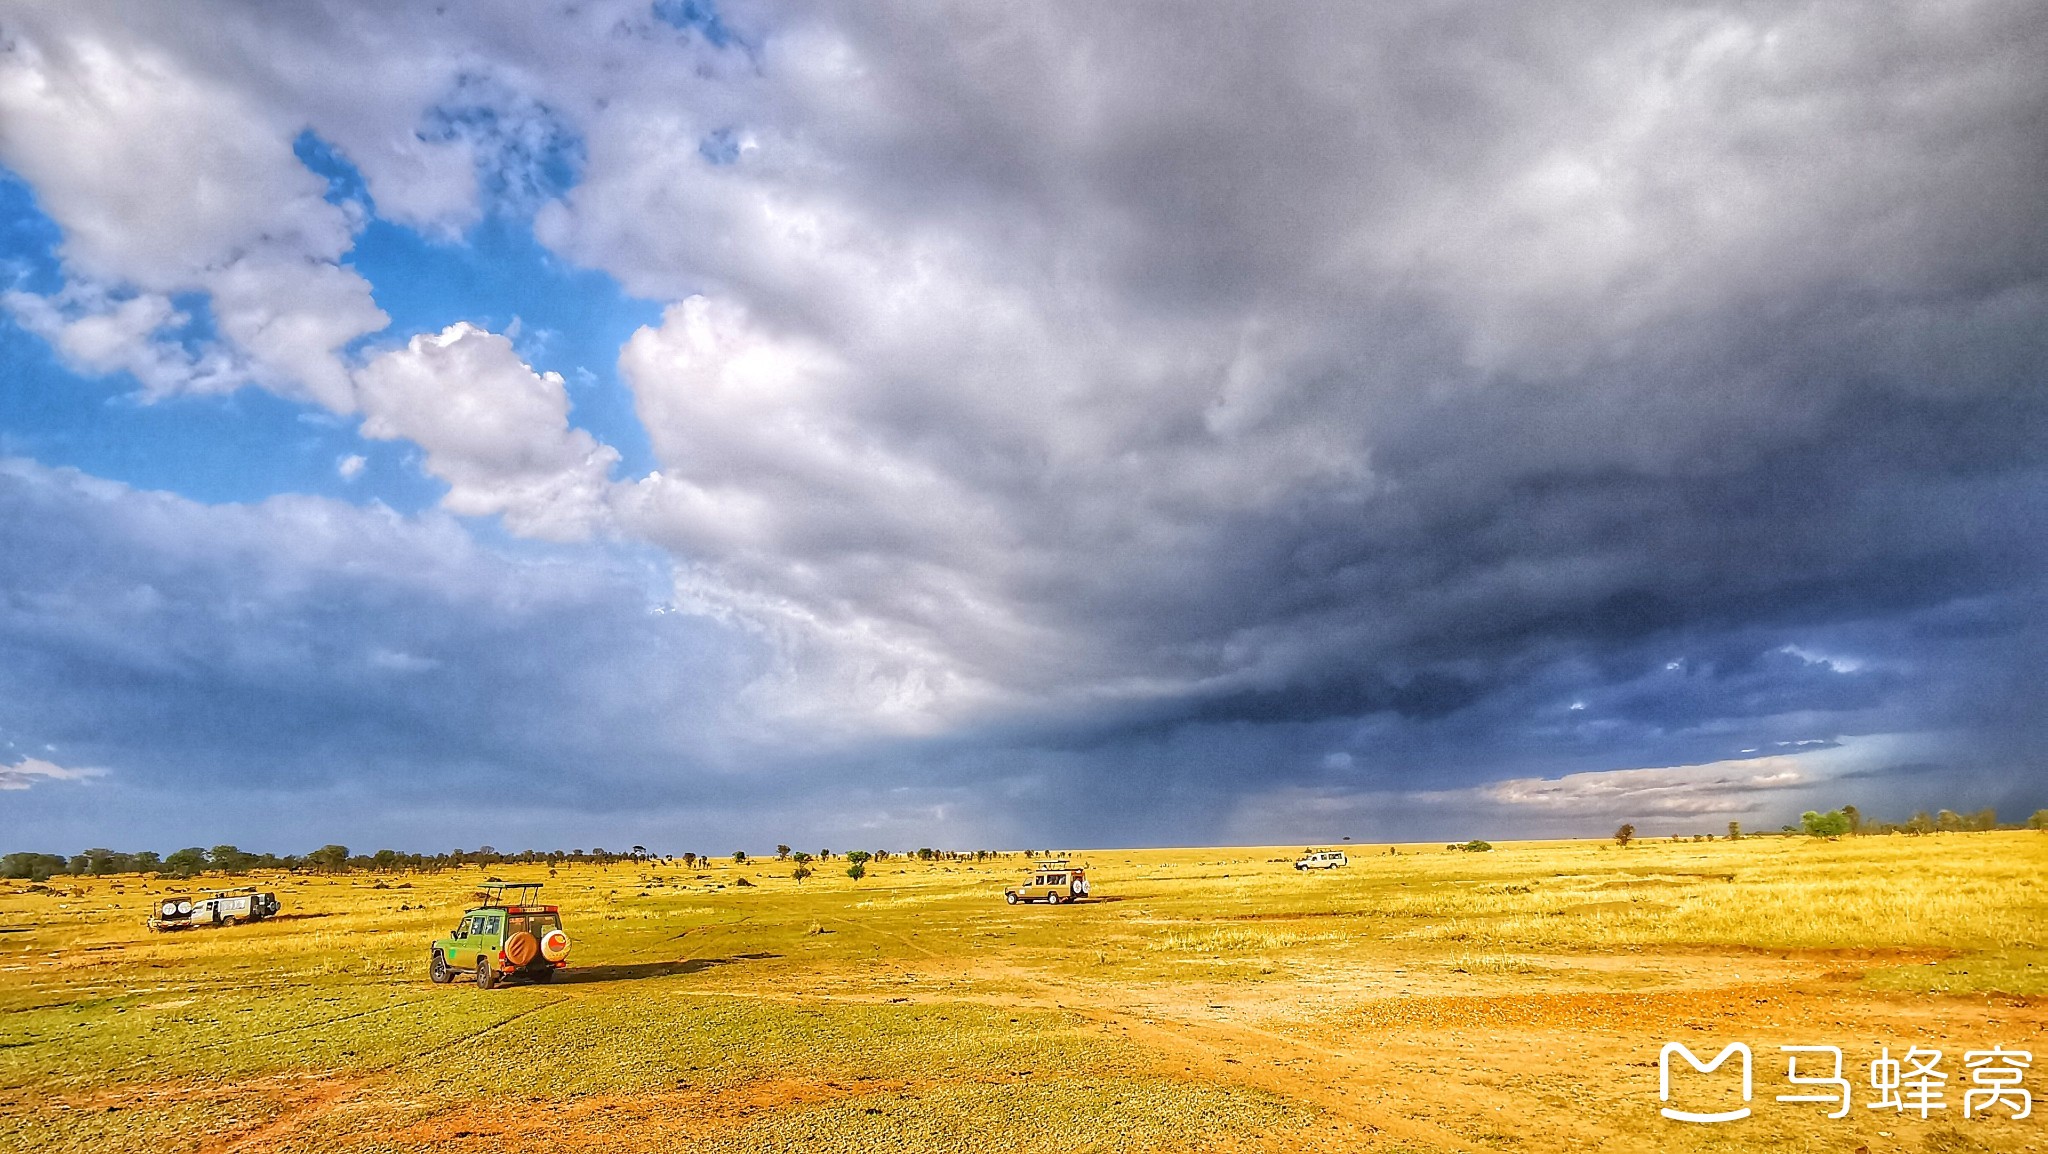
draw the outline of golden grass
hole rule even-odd
[[[683,1138],[704,1149],[795,1148],[832,1133],[855,1135],[847,1148],[889,1148],[880,1134],[934,1135],[957,1118],[978,1119],[979,1149],[1182,1148],[1195,1144],[1175,1117],[1205,1118],[1204,1143],[1285,1148],[1343,1099],[1291,1100],[1289,1075],[1227,1088],[1170,1052],[1171,1035],[1137,1037],[1149,1014],[1205,1015],[1219,998],[1273,1032],[1417,994],[1606,996],[1675,980],[1641,958],[1824,955],[1872,998],[2048,993],[2048,836],[1993,834],[1614,845],[1591,842],[1503,845],[1486,854],[1361,846],[1348,869],[1304,876],[1289,867],[1296,848],[1091,852],[1095,901],[1063,907],[1004,906],[1000,890],[1027,868],[1020,856],[979,863],[885,863],[858,883],[826,868],[799,886],[776,862],[691,868],[654,864],[489,871],[508,878],[542,877],[575,939],[572,982],[491,992],[425,983],[426,944],[452,924],[485,872],[342,878],[257,875],[232,881],[277,889],[290,916],[262,924],[152,936],[140,924],[154,894],[201,887],[132,879],[0,885],[0,1149],[199,1148],[179,1126],[197,1093],[232,1097],[237,1133],[276,1117],[304,1075],[369,1084],[430,1120],[503,1092],[507,1079],[551,1110],[590,1094],[649,1095],[709,1112]],[[361,1137],[346,1109],[289,1125],[271,1145],[416,1149],[434,1142]],[[789,1083],[793,1099],[725,1117],[712,1099]],[[87,1106],[168,1087],[176,1090],[154,1111]]]

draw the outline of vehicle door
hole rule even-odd
[[[495,912],[480,915],[482,929],[476,940],[479,952],[490,956],[494,965],[498,964],[498,955],[504,944],[505,936],[505,914],[501,912]]]
[[[445,954],[448,964],[454,968],[468,968],[474,965],[479,950],[482,916],[477,914],[466,914],[456,929],[449,947]]]

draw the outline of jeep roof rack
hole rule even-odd
[[[543,883],[511,883],[493,881],[479,884],[477,892],[479,898],[484,904],[520,907],[536,904],[537,893]],[[513,900],[507,901],[508,892],[513,896]]]

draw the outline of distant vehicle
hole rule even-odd
[[[245,921],[258,921],[277,914],[282,905],[274,893],[247,888],[240,890],[219,892],[197,899],[187,895],[170,895],[159,900],[146,924],[151,931],[165,932],[203,925],[222,927]]]
[[[452,934],[431,944],[429,978],[436,984],[450,983],[457,972],[474,972],[477,989],[488,990],[509,979],[520,978],[546,984],[564,964],[570,946],[556,906],[536,904],[540,883],[489,883],[479,888],[478,904],[467,910]]]
[[[1348,857],[1342,850],[1307,850],[1303,856],[1294,862],[1294,867],[1298,872],[1313,869],[1330,869],[1348,866]]]
[[[1010,903],[1044,901],[1050,904],[1058,904],[1078,900],[1089,895],[1090,889],[1085,867],[1071,865],[1065,858],[1034,863],[1034,877],[1019,886],[1005,890],[1005,902]]]

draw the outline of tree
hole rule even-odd
[[[810,854],[797,850],[792,856],[795,864],[791,875],[799,884],[813,873],[807,864],[813,859]]]
[[[1732,841],[1742,839],[1741,826],[1739,821],[1729,821],[1727,828],[1727,838]]]
[[[694,868],[697,860],[697,855],[693,852],[686,852],[681,855],[686,868]]]
[[[207,868],[206,851],[199,847],[189,847],[173,852],[164,859],[165,871],[177,877],[186,878],[196,877]]]
[[[330,843],[308,854],[306,861],[315,868],[330,872],[340,872],[346,869],[350,855],[346,846]],[[458,850],[452,856],[456,863],[460,864],[462,853]]]
[[[1947,832],[1959,831],[1965,828],[1964,819],[1958,814],[1950,810],[1944,809],[1937,812],[1934,820],[1935,830]]]
[[[1997,829],[1997,818],[1995,808],[1987,807],[1965,818],[1965,828],[1983,831],[1990,831]]]
[[[68,865],[68,872],[77,875],[106,876],[111,874],[130,872],[133,868],[129,855],[104,848],[90,848],[72,858]]]
[[[1633,824],[1625,823],[1617,829],[1613,836],[1618,845],[1625,848],[1634,840],[1636,831]]]
[[[2028,820],[2027,824],[2028,828],[2040,831],[2048,832],[2048,809],[2042,809],[2034,812]]]
[[[61,855],[20,852],[5,855],[0,861],[0,877],[42,882],[66,869],[67,861]]]
[[[1839,811],[1847,821],[1847,833],[1856,834],[1861,832],[1862,822],[1862,816],[1855,805],[1844,805]]]
[[[735,865],[743,865],[747,860],[747,854],[742,850],[735,850],[732,855]]]
[[[213,868],[233,874],[245,872],[253,864],[254,856],[245,852],[230,844],[215,846],[209,854],[209,861]]]
[[[846,871],[848,877],[857,880],[863,879],[865,872],[865,864],[871,857],[870,852],[857,850],[850,851],[844,855],[849,864]]]
[[[1849,832],[1852,827],[1848,818],[1840,809],[1823,814],[1813,811],[1808,811],[1801,815],[1801,827],[1808,835],[1822,837],[1836,837]]]
[[[784,844],[776,845],[776,854],[778,860],[787,860],[791,853],[791,846]]]

